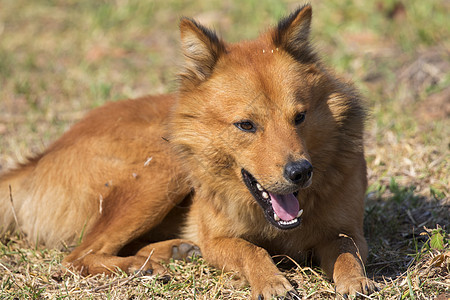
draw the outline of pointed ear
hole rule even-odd
[[[214,32],[206,28],[192,19],[183,18],[180,23],[181,40],[183,53],[185,57],[185,71],[181,74],[182,80],[186,79],[196,84],[207,79],[212,73],[215,65],[220,56],[226,52],[225,45],[217,36]]]
[[[307,60],[311,59],[312,53],[309,43],[309,37],[312,14],[312,7],[308,4],[299,8],[289,16],[281,20],[273,32],[273,42],[276,47],[282,48],[299,60]]]

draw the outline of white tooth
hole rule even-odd
[[[257,182],[256,186],[259,191],[263,191],[263,190],[262,186],[258,183]]]
[[[294,224],[298,222],[298,220],[299,219],[295,218],[294,219],[287,221],[282,220],[278,221],[281,225],[290,225]]]
[[[274,214],[274,220],[278,222],[279,220],[280,222],[280,217],[275,213]]]
[[[266,192],[262,192],[262,197],[266,199],[270,198],[269,197],[268,193]]]
[[[302,209],[298,212],[297,217],[297,218],[301,216],[303,213],[303,209]]]

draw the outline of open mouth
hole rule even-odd
[[[303,210],[299,208],[299,204],[295,193],[287,194],[278,194],[272,193],[264,189],[260,183],[246,170],[242,169],[241,171],[243,178],[243,180],[249,190],[258,203],[262,207],[265,216],[268,221],[276,227],[280,229],[291,229],[301,225],[301,217]]]

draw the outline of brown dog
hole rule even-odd
[[[0,208],[4,230],[15,226],[14,211],[20,228],[32,240],[54,246],[73,242],[82,235],[82,243],[63,261],[84,274],[107,273],[118,268],[130,273],[143,267],[154,272],[165,272],[159,262],[198,253],[198,244],[206,261],[221,269],[237,271],[249,281],[254,298],[285,294],[294,289],[274,264],[270,255],[283,254],[299,261],[310,252],[335,282],[337,291],[342,294],[371,291],[373,285],[364,275],[363,261],[367,255],[367,246],[363,236],[363,200],[366,187],[366,169],[363,150],[363,128],[365,113],[358,93],[348,84],[336,78],[324,68],[309,45],[311,6],[300,8],[256,40],[230,44],[223,42],[212,32],[190,19],[183,19],[180,24],[182,45],[186,61],[177,94],[149,97],[108,104],[93,111],[41,154],[0,177]],[[9,186],[14,203],[11,207]]]

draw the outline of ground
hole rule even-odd
[[[450,299],[449,193],[450,101],[450,4],[448,0],[410,1],[388,0],[358,0],[352,1],[316,0],[312,2],[314,12],[312,36],[315,45],[326,63],[346,78],[353,80],[366,98],[370,113],[366,131],[366,154],[370,187],[366,199],[365,232],[370,248],[367,272],[379,285],[380,290],[368,297],[372,299]],[[227,40],[236,41],[255,36],[299,4],[292,1],[259,0],[243,1],[183,1],[179,0],[151,1],[128,0],[102,1],[79,0],[53,1],[0,0],[0,171],[43,149],[89,110],[106,102],[148,94],[170,92],[176,89],[175,77],[181,61],[177,23],[181,16],[193,17],[212,27]],[[66,272],[59,263],[67,252],[32,246],[20,233],[0,237],[0,299],[42,298],[172,299],[246,299],[249,295],[249,288],[240,286],[232,275],[210,268],[201,258],[189,263],[170,263],[171,278],[160,279],[149,276],[128,276],[121,274],[111,278],[100,276],[84,278]],[[300,265],[285,271],[303,298],[335,298],[333,286],[317,267]]]

